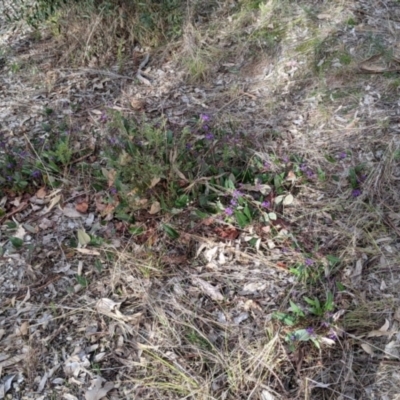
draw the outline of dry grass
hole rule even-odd
[[[78,287],[69,274],[52,288],[57,294],[54,305],[35,296],[39,310],[29,315],[31,322],[51,345],[54,356],[50,363],[55,369],[63,349],[63,361],[72,359],[83,368],[77,376],[63,370],[77,394],[87,377],[98,373],[119,387],[110,396],[147,399],[341,399],[393,395],[400,385],[390,362],[397,363],[400,356],[388,347],[398,329],[398,284],[399,187],[399,142],[396,137],[398,79],[388,74],[359,74],[359,63],[383,47],[389,55],[393,31],[388,21],[378,38],[372,34],[381,20],[371,1],[372,22],[354,14],[352,1],[298,2],[271,0],[263,2],[241,2],[232,8],[230,2],[206,2],[215,12],[200,14],[201,2],[176,11],[170,24],[182,30],[182,36],[169,44],[166,65],[180,75],[163,93],[194,84],[208,95],[201,100],[214,113],[217,127],[232,126],[254,138],[254,153],[266,160],[301,155],[314,177],[293,189],[296,201],[282,213],[282,233],[273,238],[275,247],[265,244],[258,253],[244,239],[258,227],[245,228],[237,241],[222,240],[205,229],[199,233],[183,216],[174,219],[181,233],[179,242],[170,239],[156,226],[153,237],[140,244],[133,237],[121,236],[121,247],[101,249],[102,272],[97,271],[85,260],[87,288]],[[71,7],[53,22],[59,35],[52,38],[64,51],[57,63],[66,67],[118,65],[121,73],[138,64],[131,56],[131,48],[138,43],[159,53],[166,21],[160,17],[156,32],[140,27],[137,10],[122,8],[119,14],[96,13],[79,5]],[[322,299],[328,291],[334,293],[335,315],[318,319],[309,314],[289,327],[273,318],[275,312],[289,313],[289,299],[305,308],[304,296]],[[322,337],[328,332],[319,325],[327,319],[338,336],[333,346],[315,347],[310,341],[298,342],[293,349],[287,339],[293,330],[312,326]],[[41,347],[32,339],[26,361],[29,368],[25,373],[30,387],[37,387],[38,375],[49,368],[39,356]],[[307,254],[316,261],[310,276],[297,279],[288,269],[301,262]],[[363,164],[358,183],[361,193],[354,198],[350,172]],[[158,91],[145,88],[141,96],[151,96],[155,108],[163,106]],[[7,329],[21,320],[11,304],[7,310]],[[98,300],[106,298],[116,302],[109,314],[99,311]],[[58,385],[53,393],[69,393],[66,385]],[[375,334],[387,319],[391,329]],[[334,266],[328,263],[330,254],[340,259]],[[289,173],[295,162],[288,162],[286,168]],[[290,247],[294,242],[302,253]],[[137,85],[129,90],[140,92]]]

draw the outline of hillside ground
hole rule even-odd
[[[399,75],[400,69],[400,2],[387,0],[236,0],[112,2],[70,2],[51,11],[43,2],[29,4],[1,1],[0,10],[0,399],[261,399],[400,399],[399,351],[400,147]]]

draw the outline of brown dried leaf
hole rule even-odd
[[[239,231],[235,228],[230,226],[226,226],[222,227],[215,227],[214,230],[216,234],[220,237],[224,239],[232,240],[236,239],[239,235]]]
[[[195,277],[192,282],[202,290],[204,294],[209,295],[212,300],[217,301],[222,301],[224,298],[217,288],[206,281],[202,280],[201,278]]]
[[[153,215],[153,214],[157,214],[161,209],[161,206],[159,202],[157,201],[155,201],[151,206],[150,211],[149,209],[149,213]]]
[[[88,209],[89,206],[87,202],[85,201],[83,202],[78,203],[75,205],[75,209],[81,213],[86,213]]]
[[[59,203],[61,199],[61,195],[57,195],[55,196],[54,196],[50,202],[50,203],[48,207],[47,212],[49,212],[53,207]]]
[[[362,343],[361,346],[364,351],[368,354],[373,357],[375,354],[373,349],[370,345],[366,343]]]
[[[36,197],[40,199],[44,199],[46,197],[47,193],[47,191],[45,187],[43,187],[39,189],[36,193]]]
[[[65,216],[69,218],[80,218],[84,216],[76,210],[68,206],[67,206],[63,208],[62,211]]]

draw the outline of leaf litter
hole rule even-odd
[[[182,240],[178,247],[164,250],[156,239],[151,250],[122,236],[123,226],[113,220],[119,201],[107,202],[105,194],[76,203],[67,184],[63,189],[49,193],[41,187],[31,199],[4,198],[8,220],[17,224],[12,236],[32,246],[28,252],[2,237],[1,312],[2,381],[0,388],[4,394],[13,390],[23,391],[25,398],[38,398],[36,393],[54,394],[69,398],[97,399],[107,396],[180,398],[179,392],[194,398],[239,398],[237,394],[229,395],[227,371],[247,370],[247,376],[240,389],[249,396],[253,391],[262,399],[308,396],[319,400],[339,392],[348,397],[392,396],[400,386],[394,368],[384,363],[369,363],[364,377],[357,372],[366,359],[344,337],[330,341],[337,352],[297,358],[288,358],[280,332],[271,321],[273,312],[284,309],[286,296],[299,300],[295,280],[287,268],[301,257],[284,246],[288,229],[278,238],[262,240],[251,252],[247,246],[254,232],[217,224],[204,236],[186,233],[166,220],[163,232],[172,240]],[[387,82],[373,62],[383,62],[387,73],[396,60],[378,60],[367,54],[369,29],[381,28],[383,44],[389,46],[395,24],[387,10],[398,8],[389,0],[380,6],[365,0],[352,9],[334,10],[322,6],[314,17],[326,27],[342,13],[361,24],[341,29],[341,44],[353,49],[357,67],[376,74],[376,79],[352,81],[353,94],[345,93],[348,55],[340,53],[340,45],[332,54],[316,49],[316,68],[325,68],[330,92],[313,94],[296,85],[307,80],[300,67],[309,61],[300,53],[285,59],[284,45],[275,69],[264,60],[258,60],[237,75],[217,71],[212,88],[184,84],[171,60],[152,72],[152,85],[133,85],[124,81],[127,93],[116,102],[120,77],[110,76],[106,79],[93,79],[93,70],[70,71],[56,68],[55,59],[41,76],[12,75],[8,64],[1,74],[5,81],[0,110],[8,141],[17,140],[21,133],[43,135],[41,111],[50,100],[35,88],[35,80],[46,79],[54,105],[80,100],[85,111],[76,114],[77,123],[85,133],[97,128],[104,104],[115,104],[111,108],[133,107],[134,112],[163,108],[171,122],[181,125],[205,105],[220,110],[221,123],[235,116],[245,130],[261,133],[267,128],[283,132],[279,140],[268,144],[276,155],[289,152],[306,154],[312,168],[326,167],[323,154],[316,152],[316,147],[333,154],[352,153],[333,165],[325,188],[312,184],[297,195],[276,195],[274,203],[285,206],[285,216],[294,228],[300,226],[303,249],[314,253],[313,238],[317,237],[321,260],[332,250],[340,250],[341,261],[349,267],[340,279],[345,287],[338,299],[344,313],[335,321],[349,333],[361,330],[373,344],[361,343],[358,335],[354,340],[373,359],[397,359],[397,298],[399,284],[393,276],[398,244],[397,167],[397,101],[384,97]],[[347,170],[362,162],[372,171],[362,193],[354,199],[349,191]],[[221,92],[233,80],[242,82],[249,94],[219,105]],[[22,58],[32,52],[24,47],[23,32],[2,30],[2,41],[8,41]],[[118,236],[124,250],[90,246],[91,238]],[[250,184],[243,189],[268,195],[271,188]],[[143,205],[157,218],[161,207],[144,199]],[[275,114],[263,111],[271,94],[276,104]],[[110,189],[114,184],[114,171],[102,171]],[[207,361],[211,375],[197,374],[198,366]],[[367,210],[368,203],[384,209],[377,214]],[[287,179],[291,185],[297,180],[290,166]],[[60,107],[55,112],[75,118],[73,113]],[[318,382],[309,394],[304,382]],[[296,35],[303,40],[307,32],[299,26]],[[178,392],[164,387],[163,381],[179,387]],[[89,133],[85,143],[76,143],[83,149],[93,139]],[[102,379],[91,361],[101,363]],[[268,237],[275,226],[259,229]],[[44,66],[38,51],[32,59]],[[336,377],[352,377],[338,385]],[[69,245],[77,237],[80,248]],[[333,101],[321,106],[323,96]],[[18,119],[21,114],[29,117],[21,123]],[[332,278],[326,266],[326,281]],[[319,365],[311,375],[309,367]],[[159,185],[156,177],[151,186]],[[321,365],[329,365],[329,373]],[[2,232],[9,228],[3,223]]]

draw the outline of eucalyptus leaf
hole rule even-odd
[[[90,236],[82,229],[78,229],[77,233],[79,244],[83,246],[87,245],[91,240]]]

